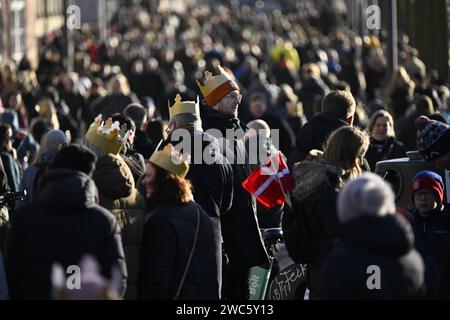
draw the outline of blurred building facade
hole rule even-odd
[[[54,31],[59,30],[65,25],[65,21],[66,8],[71,5],[78,5],[82,13],[81,20],[84,23],[101,23],[105,27],[106,21],[111,14],[119,8],[123,1],[119,0],[98,0],[94,1],[90,0],[2,0],[0,3],[0,62],[12,59],[18,62],[24,55],[29,59],[33,67],[37,66],[39,50],[37,40]]]
[[[3,0],[0,4],[0,55],[3,60],[13,59],[18,62],[24,55],[28,58],[34,67],[36,66],[38,57],[38,39],[51,31],[61,28],[64,22],[63,0]]]

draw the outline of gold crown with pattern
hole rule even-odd
[[[126,142],[130,133],[127,129],[127,125],[123,124],[121,127],[119,122],[117,120],[113,123],[111,118],[108,118],[105,123],[102,120],[102,116],[103,115],[99,114],[94,121],[90,126],[86,134],[86,138],[88,142],[97,147],[108,153],[114,154],[118,154],[123,146]]]
[[[221,74],[213,76],[211,72],[205,70],[205,83],[203,86],[197,79],[196,81],[197,85],[200,89],[205,99],[206,104],[211,107],[215,105],[226,95],[230,92],[236,90],[240,90],[234,79],[231,75],[229,75],[219,64],[218,68]]]
[[[187,161],[183,159],[182,155],[175,150],[172,144],[167,144],[163,150],[155,150],[149,160],[152,163],[165,170],[182,178],[186,178],[185,177],[189,169],[189,165]]]
[[[177,94],[175,98],[175,102],[172,106],[168,105],[169,111],[170,119],[173,119],[176,115],[184,113],[189,113],[195,115],[199,118],[200,118],[199,100],[197,95],[197,101],[182,101],[181,95]]]

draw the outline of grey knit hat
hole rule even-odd
[[[347,222],[347,221],[364,215],[379,216],[383,216],[396,213],[395,196],[390,185],[383,180],[380,176],[372,173],[366,173],[345,185],[338,197],[338,216],[341,222]]]

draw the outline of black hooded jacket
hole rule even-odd
[[[126,269],[121,239],[116,227],[116,220],[110,212],[96,204],[97,193],[95,185],[92,179],[84,173],[63,169],[55,169],[44,175],[42,183],[42,190],[38,198],[27,204],[18,210],[13,217],[7,247],[6,268],[11,299],[51,299],[51,287],[50,278],[52,265],[56,262],[61,264],[65,268],[71,265],[79,265],[81,258],[86,254],[90,254],[96,258],[101,267],[102,274],[109,277],[113,266],[117,265],[122,273],[124,286],[126,282]]]
[[[419,254],[414,248],[414,237],[411,227],[405,219],[398,215],[389,215],[384,217],[364,216],[352,219],[342,225],[343,242],[334,249],[327,257],[320,271],[319,284],[316,296],[321,299],[363,299],[367,300],[394,299],[403,299],[422,298],[424,293],[424,264]]]

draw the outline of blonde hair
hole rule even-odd
[[[368,134],[371,135],[376,122],[378,118],[384,117],[386,119],[390,126],[390,128],[388,128],[388,134],[387,132],[388,137],[395,137],[394,125],[394,121],[392,115],[388,112],[384,110],[378,110],[378,111],[374,113],[371,117],[369,121],[368,128]]]
[[[120,73],[111,78],[111,79],[108,83],[108,92],[110,95],[120,93],[124,95],[129,95],[131,92],[129,84],[127,78],[122,74]],[[116,86],[116,83],[118,83],[119,87],[117,92]]]
[[[367,151],[369,144],[369,138],[366,133],[354,127],[345,126],[338,129],[331,134],[324,145],[324,153],[323,155],[326,160],[332,164],[342,168],[346,171],[348,177],[352,179],[356,177],[362,173],[362,171],[358,160],[362,159]]]

